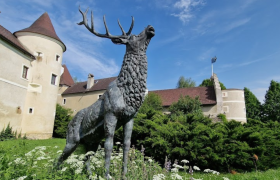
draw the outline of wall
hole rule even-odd
[[[65,108],[69,108],[73,111],[73,115],[75,115],[78,111],[87,107],[91,105],[98,100],[99,96],[100,95],[104,94],[105,90],[100,90],[102,91],[98,91],[83,93],[70,94],[62,95],[62,100],[61,100],[58,102],[57,103],[65,107]],[[63,99],[66,99],[66,104],[63,104]],[[58,99],[60,99],[59,97]]]
[[[7,126],[8,122],[12,126],[13,130],[17,130],[17,132],[21,132],[21,125],[23,114],[23,110],[25,107],[25,97],[27,92],[28,86],[28,80],[23,78],[22,77],[22,73],[23,65],[27,66],[27,67],[31,68],[31,59],[10,45],[0,39],[0,65],[1,69],[0,74],[0,130]],[[28,79],[32,76],[31,71],[28,71]]]
[[[218,115],[217,112],[217,105],[209,105],[205,106],[201,106],[202,111],[204,115],[210,117],[210,118],[214,118]]]
[[[246,116],[245,101],[244,96],[244,92],[243,90],[235,89],[229,89],[225,90],[222,90],[223,104],[223,112],[226,116],[228,120],[233,120],[231,119],[245,123],[247,122]]]
[[[49,37],[37,34],[23,32],[19,32],[15,34],[18,38],[18,39],[29,51],[35,55],[37,55],[37,52],[42,52],[43,54],[41,59],[38,59],[32,62],[32,76],[29,81],[30,88],[28,90],[26,97],[23,119],[22,124],[22,129],[23,133],[26,133],[27,137],[31,139],[46,139],[52,137],[57,98],[58,89],[62,66],[61,65],[63,53],[63,47],[61,43]],[[52,74],[56,74],[56,80],[55,85],[51,85],[51,80]],[[59,55],[60,57],[58,61],[56,61],[56,55]],[[33,109],[31,114],[29,111],[31,107]]]

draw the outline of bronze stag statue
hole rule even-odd
[[[59,158],[56,166],[59,167],[64,160],[67,159],[80,143],[85,145],[87,151],[96,151],[101,140],[105,137],[105,142],[104,146],[105,152],[105,175],[108,180],[109,174],[111,153],[113,148],[113,139],[115,130],[122,126],[124,131],[123,148],[123,178],[127,172],[128,152],[130,148],[133,125],[133,119],[144,100],[146,90],[147,68],[147,60],[146,51],[151,39],[155,34],[154,28],[149,24],[139,35],[131,35],[134,23],[134,19],[132,16],[132,23],[128,32],[126,34],[118,19],[118,23],[123,35],[115,36],[110,34],[106,24],[105,15],[103,18],[106,30],[106,34],[97,33],[94,29],[93,14],[91,11],[91,28],[88,24],[86,14],[87,16],[88,8],[84,13],[79,9],[83,16],[83,21],[77,24],[81,25],[83,24],[90,32],[99,37],[111,39],[112,43],[126,45],[126,52],[124,56],[122,67],[116,80],[109,85],[106,91],[100,99],[90,106],[79,111],[69,123],[67,133],[67,142],[63,152]]]

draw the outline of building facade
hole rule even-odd
[[[63,54],[67,48],[57,35],[47,13],[44,13],[29,27],[14,33],[13,34],[0,25],[0,88],[0,129],[3,129],[9,122],[13,129],[24,134],[31,139],[46,139],[52,137],[57,98],[62,66],[61,66]]]
[[[201,103],[201,107],[204,115],[209,117],[213,119],[217,119],[217,114],[226,114],[227,119],[239,121],[243,123],[247,123],[246,116],[245,102],[244,95],[244,91],[239,89],[231,89],[221,90],[220,84],[217,75],[215,74],[210,78],[213,82],[213,86],[205,87],[199,87],[185,88],[150,91],[147,93],[153,93],[157,94],[162,98],[163,113],[170,113],[168,109],[172,104],[178,101],[181,96],[189,96],[193,98],[198,96]],[[66,86],[61,82],[60,86],[63,91],[60,95],[59,93],[58,103],[67,108],[73,109],[73,115],[75,115],[78,111],[91,105],[98,100],[98,99],[105,91],[107,87],[117,77],[94,80],[94,76],[89,73],[87,81],[74,84],[71,87],[65,88]],[[70,80],[71,76],[67,70],[65,78]]]

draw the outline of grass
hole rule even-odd
[[[53,171],[52,166],[55,160],[63,149],[66,143],[65,139],[33,140],[23,140],[13,140],[0,142],[0,179],[16,179],[20,180],[25,179],[27,180],[32,179],[88,179],[88,175],[81,160],[85,152],[82,146],[79,146],[75,152],[76,156],[70,156],[63,166],[64,170],[60,171]],[[164,179],[170,179],[174,178],[176,174],[179,175],[177,179],[190,179],[191,176],[185,172],[181,171],[177,173],[167,172],[149,157],[143,157],[140,151],[132,149],[130,156],[131,160],[128,167],[129,171],[127,175],[128,180],[155,179],[154,175],[163,174],[166,178]],[[227,178],[231,180],[280,180],[280,169],[275,170],[270,170],[263,172],[254,172],[231,174],[224,174],[222,173],[218,175],[210,173],[206,173],[199,171],[194,172],[193,179],[214,180],[223,180]],[[91,169],[94,173],[92,175],[93,179],[102,179],[104,172],[103,163],[104,165],[104,152],[101,150],[93,156]],[[121,179],[121,175],[122,155],[120,146],[116,146],[115,150],[113,154],[111,169],[111,174],[114,180]],[[29,152],[33,156],[27,156]],[[82,164],[80,166],[76,164]]]

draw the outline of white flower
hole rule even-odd
[[[193,178],[193,180],[204,180],[202,179],[197,179]]]
[[[211,173],[219,175],[220,173],[216,171],[214,171]]]
[[[193,166],[193,169],[199,171],[201,169],[199,167],[195,166]]]
[[[40,156],[44,156],[46,154],[41,150],[40,150],[36,152],[36,155]]]
[[[229,178],[225,177],[223,177],[223,180],[231,180]]]
[[[63,152],[64,151],[61,150],[57,151],[57,154],[59,154]]]
[[[183,169],[185,168],[179,165],[174,164],[173,166],[176,168]]]
[[[82,168],[79,168],[75,170],[75,174],[81,174],[82,170]]]
[[[15,164],[20,164],[25,165],[26,162],[20,158],[18,158],[14,160]]]
[[[173,168],[172,167],[171,172],[176,173],[178,172],[178,169],[177,168]]]
[[[90,175],[89,178],[91,180],[97,180],[97,175],[95,174],[94,176]]]
[[[58,148],[58,146],[54,146],[54,148]]]
[[[23,176],[21,177],[20,177],[16,180],[25,180],[23,179],[27,178],[27,176]]]
[[[88,151],[85,155],[86,156],[93,155],[96,154],[92,151]]]
[[[32,156],[32,151],[31,151],[27,153],[26,152],[25,156],[30,157]]]
[[[206,169],[203,171],[208,173],[209,172],[213,172],[213,170],[207,169]]]
[[[116,142],[117,145],[122,144],[120,142]]]
[[[158,174],[153,176],[153,180],[161,180],[165,179],[165,175],[163,174]]]
[[[149,161],[150,163],[154,161],[152,159],[148,159],[148,163]]]
[[[46,150],[46,146],[39,146],[34,148],[37,150],[42,150],[40,151]]]
[[[40,157],[39,157],[35,160],[41,160],[48,159],[46,157],[42,156]]]
[[[61,169],[61,173],[62,172],[66,171],[67,167],[65,167]]]
[[[185,170],[189,169],[189,166],[184,166],[183,169],[187,169]]]
[[[183,180],[182,176],[178,175],[180,174],[172,173],[171,176],[172,179],[174,180],[178,179],[179,180]]]
[[[185,163],[186,163],[186,164],[190,162],[187,160],[183,160],[180,162]]]

